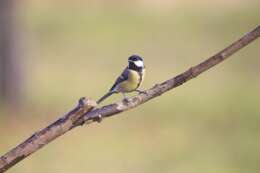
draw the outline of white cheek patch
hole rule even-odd
[[[134,61],[135,65],[138,67],[143,67],[144,65],[143,61],[139,60],[138,61]]]

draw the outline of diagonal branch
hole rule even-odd
[[[4,155],[0,157],[0,173],[3,173],[16,164],[58,137],[62,135],[75,127],[92,122],[99,121],[103,118],[109,117],[133,108],[142,104],[172,89],[181,85],[187,81],[197,76],[203,72],[216,65],[223,61],[239,50],[247,45],[256,39],[260,36],[260,25],[253,30],[244,36],[240,39],[229,46],[215,55],[175,77],[168,80],[160,84],[156,84],[155,86],[150,89],[146,90],[145,93],[140,94],[132,98],[127,102],[120,102],[112,104],[99,108],[92,110],[96,106],[95,101],[84,99],[85,98],[80,99],[78,105],[72,110],[47,127],[35,133],[29,138],[8,152]]]

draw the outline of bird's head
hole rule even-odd
[[[140,69],[144,68],[144,64],[143,59],[139,56],[137,55],[133,55],[128,58],[129,68],[132,69]]]

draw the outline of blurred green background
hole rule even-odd
[[[25,50],[25,87],[22,110],[12,111],[1,105],[0,114],[0,153],[2,154],[38,130],[44,127],[72,108],[83,95],[96,100],[109,89],[117,76],[126,65],[128,56],[132,54],[139,54],[144,57],[148,73],[141,89],[148,88],[180,73],[222,49],[255,27],[260,23],[260,0],[205,1],[157,0],[121,1],[117,0],[107,1],[73,0],[75,1],[25,0],[20,5],[20,18],[23,29],[22,37]],[[16,173],[34,172],[77,173],[89,172],[96,173],[101,172],[112,173],[119,172],[130,173],[134,172],[141,173],[145,172],[154,173],[160,172],[169,173],[175,172],[182,173],[231,173],[258,172],[260,168],[260,126],[260,89],[259,70],[260,60],[259,55],[260,41],[259,39],[234,55],[228,60],[182,86],[135,109],[105,120],[100,124],[94,124],[73,130],[50,144],[12,168],[9,172]],[[104,104],[120,100],[121,96],[117,95],[108,99]]]

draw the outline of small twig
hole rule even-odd
[[[160,84],[156,84],[155,86],[136,96],[132,98],[127,102],[120,102],[112,104],[94,110],[92,109],[96,106],[94,101],[89,100],[85,99],[80,99],[79,103],[74,109],[58,120],[42,130],[36,133],[19,145],[13,149],[8,152],[0,158],[0,173],[4,172],[34,152],[38,150],[47,144],[55,139],[73,128],[78,126],[84,124],[90,123],[95,121],[99,121],[103,118],[105,118],[122,112],[140,105],[172,89],[181,85],[187,81],[197,76],[203,72],[214,66],[218,64],[229,57],[236,52],[250,43],[256,39],[260,36],[260,25],[252,31],[247,34],[240,39],[229,46],[215,55],[211,57],[203,62],[189,69],[183,73]]]

